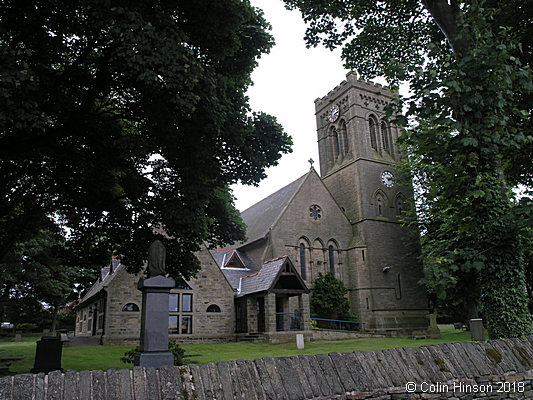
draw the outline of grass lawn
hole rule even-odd
[[[182,345],[191,361],[201,364],[212,362],[240,359],[252,359],[269,356],[273,357],[320,354],[335,352],[350,352],[358,350],[368,351],[399,347],[416,347],[446,342],[470,341],[470,333],[454,330],[453,325],[441,325],[442,339],[415,340],[406,338],[367,338],[331,341],[318,341],[306,342],[304,351],[296,349],[295,343],[273,344],[261,343],[239,342],[212,344],[186,344]],[[65,370],[73,369],[78,370],[100,369],[105,370],[112,368],[118,369],[125,368],[131,368],[132,364],[124,364],[119,360],[131,346],[87,346],[85,347],[64,347],[62,358],[62,365]],[[33,366],[35,351],[35,341],[39,338],[24,338],[23,342],[16,343],[3,339],[0,343],[0,357],[11,355],[23,355],[26,359],[14,362],[10,368],[14,373],[27,373]]]

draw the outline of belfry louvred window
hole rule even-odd
[[[369,120],[369,129],[371,146],[374,150],[378,151],[377,140],[377,124],[376,120],[372,117],[370,117]]]

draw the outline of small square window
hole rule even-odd
[[[170,317],[169,315],[169,325],[168,330],[169,334],[178,334],[178,316],[171,315]]]
[[[179,294],[170,294],[169,297],[169,311],[171,312],[175,312],[179,311]]]
[[[183,294],[182,297],[182,311],[185,312],[192,312],[192,294]]]
[[[181,318],[181,334],[192,334],[192,316],[190,315],[182,315]]]

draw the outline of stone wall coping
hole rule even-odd
[[[428,397],[428,393],[408,394],[405,389],[408,382],[435,384],[444,384],[454,382],[495,382],[499,380],[517,382],[531,392],[531,380],[533,376],[533,337],[518,339],[494,340],[481,343],[462,342],[458,343],[446,343],[416,348],[397,348],[368,352],[338,353],[276,358],[266,357],[251,361],[241,360],[175,367],[149,368],[134,367],[134,369],[54,372],[47,374],[22,374],[0,379],[0,400],[99,400],[151,400],[155,399],[202,400],[221,399],[268,400],[343,399],[373,399],[442,398],[437,395]]]

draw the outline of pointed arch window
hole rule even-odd
[[[396,214],[397,216],[401,216],[402,214],[406,209],[405,197],[400,192],[396,198],[396,205],[395,203],[396,209]]]
[[[378,151],[377,140],[377,123],[374,117],[370,117],[369,120],[369,126],[370,138],[371,146],[374,150]]]
[[[333,149],[334,159],[336,159],[340,154],[341,147],[340,149],[339,135],[337,129],[334,127],[332,127],[332,131],[331,132],[333,140]]]
[[[342,146],[342,151],[343,155],[346,155],[349,151],[349,147],[346,123],[343,119],[340,124],[340,139]]]
[[[328,253],[329,271],[334,274],[335,274],[335,249],[333,245],[329,245],[328,248]]]
[[[388,153],[391,154],[391,147],[389,130],[385,121],[381,121],[381,137],[383,145],[384,150]]]
[[[305,245],[304,243],[300,243],[299,248],[299,253],[301,272],[301,276],[303,280],[307,280],[307,269],[306,250]]]
[[[378,192],[376,195],[375,199],[376,215],[379,216],[384,216],[385,212],[385,197],[382,193]]]

